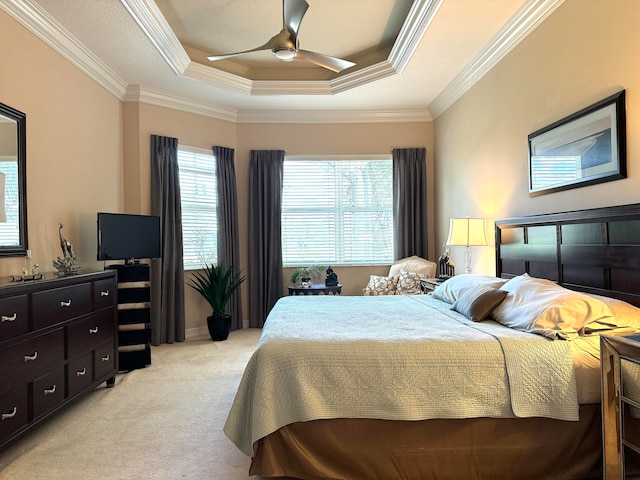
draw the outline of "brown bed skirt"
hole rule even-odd
[[[600,404],[580,406],[580,419],[577,423],[543,418],[501,419],[482,418],[472,419],[408,421],[392,421],[369,419],[345,419],[319,420],[295,423],[282,428],[255,443],[250,474],[265,477],[290,477],[308,480],[317,479],[431,479],[445,480],[496,479],[540,480],[545,479],[602,479],[602,444]]]

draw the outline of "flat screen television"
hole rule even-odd
[[[97,259],[101,261],[114,260],[124,260],[128,263],[135,263],[138,259],[157,258],[161,257],[160,226],[160,216],[110,213],[98,212],[97,217],[97,228],[98,246]]]

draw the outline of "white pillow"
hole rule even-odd
[[[425,275],[430,278],[434,276],[438,266],[433,262],[414,255],[415,256],[408,257],[398,260],[390,267],[389,276],[399,276],[401,269],[411,273],[416,273]]]
[[[508,281],[497,277],[475,274],[462,274],[451,277],[440,285],[433,291],[432,296],[438,299],[452,304],[462,295],[467,291],[474,289],[479,286],[488,286],[494,288],[498,288]]]
[[[585,294],[567,289],[549,280],[536,278],[523,274],[508,281],[500,289],[509,293],[499,306],[494,309],[491,315],[496,321],[504,325],[517,330],[539,334],[551,338],[560,338],[570,340],[577,338],[581,330],[588,324],[592,322],[604,322],[613,320],[612,313],[604,302]]]
[[[607,325],[609,329],[623,327],[640,328],[640,308],[618,299],[594,294],[586,294],[604,302],[613,314],[613,319],[605,322],[597,322],[601,324],[590,324],[585,327],[593,331],[596,330],[605,330]]]
[[[370,275],[370,279],[367,285],[364,290],[364,295],[395,295],[396,293],[398,278],[397,276],[386,277],[382,276]]]

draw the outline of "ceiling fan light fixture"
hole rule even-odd
[[[280,48],[276,49],[273,49],[272,52],[275,57],[283,61],[291,61],[295,58],[297,54],[297,50],[289,48]]]

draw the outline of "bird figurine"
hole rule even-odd
[[[62,234],[63,224],[59,222],[59,230],[60,244],[64,258],[70,257],[74,257],[75,256],[73,250],[72,244],[64,238]]]

